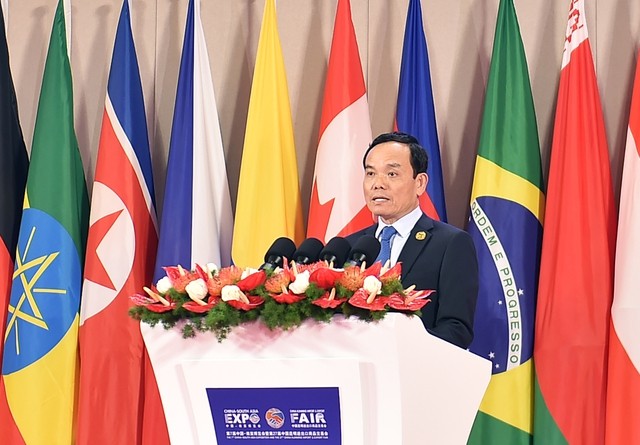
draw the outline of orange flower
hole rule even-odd
[[[287,271],[283,270],[275,274],[274,274],[266,281],[265,286],[266,291],[272,294],[277,294],[281,292],[283,287],[286,289],[292,280],[290,273]]]
[[[361,271],[360,267],[353,266],[349,267],[346,267],[341,277],[336,282],[341,285],[350,291],[354,292],[361,288],[363,285],[366,274]]]
[[[240,280],[243,270],[242,268],[235,266],[230,266],[220,270],[218,274],[206,280],[209,294],[214,297],[220,297],[222,288],[227,285],[234,284]]]
[[[197,273],[188,271],[181,267],[175,267],[165,267],[164,269],[168,276],[171,281],[172,286],[176,291],[180,293],[184,293],[186,287],[190,282],[195,280],[199,278]]]
[[[232,265],[233,266],[226,267],[220,270],[216,276],[221,280],[228,284],[233,284],[240,280],[244,269],[238,266]]]

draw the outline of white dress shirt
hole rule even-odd
[[[390,258],[391,266],[395,265],[402,250],[410,235],[413,228],[423,214],[422,211],[418,205],[413,211],[402,217],[394,223],[392,225],[398,233],[391,238],[391,253]],[[387,225],[379,218],[375,234],[376,238],[380,240],[382,229]]]

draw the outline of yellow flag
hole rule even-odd
[[[236,265],[256,267],[262,263],[264,255],[274,240],[279,237],[289,237],[297,244],[302,238],[304,233],[293,130],[285,68],[277,27],[277,20],[274,0],[266,0],[259,41],[248,113],[238,191],[232,251],[233,260]]]

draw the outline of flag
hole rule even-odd
[[[613,259],[615,244],[615,211],[604,122],[589,40],[583,0],[572,0],[570,10],[561,68],[548,183],[535,329],[534,353],[536,384],[535,391],[534,442],[545,445],[562,444],[600,444],[604,441],[607,339],[613,288]]]
[[[189,4],[176,97],[173,120],[158,252],[154,278],[159,279],[165,275],[162,267],[180,264],[188,269],[196,263],[205,264],[212,262],[219,266],[231,265],[231,247],[233,220],[223,147],[206,43],[200,17],[200,1],[190,0]]]
[[[532,363],[535,307],[544,209],[543,182],[536,119],[525,52],[513,0],[501,0],[497,20],[471,199],[469,231],[476,247],[481,279],[474,323],[474,339],[469,350],[493,362],[493,375],[470,434],[469,444],[528,444],[532,442],[533,367]]]
[[[162,267],[179,265],[189,268],[196,264],[206,264],[212,262],[219,266],[231,265],[231,247],[233,220],[223,147],[208,54],[200,14],[200,1],[189,0],[173,119],[159,243],[155,266],[154,281],[165,275]],[[147,401],[145,408],[145,420],[144,443],[169,443],[168,431],[164,427],[158,432],[154,424],[160,422],[165,426],[163,409],[155,400],[155,393],[154,398]],[[147,359],[147,373],[153,373],[152,363]],[[147,393],[157,388],[147,386]]]
[[[352,20],[349,0],[338,0],[332,41],[327,72],[319,133],[319,138],[309,211],[307,236],[317,238],[325,242],[336,236],[344,236],[368,226],[372,223],[372,216],[367,207],[362,193],[363,169],[363,157],[372,137],[367,94],[355,32]]]
[[[9,63],[9,56],[5,30],[4,13],[0,7],[0,191],[0,260],[0,332],[3,340],[0,344],[0,364],[3,356],[4,337],[14,262],[28,166],[28,159],[18,115],[17,103]],[[0,423],[5,443],[22,443],[20,436],[10,412],[5,395],[3,378],[0,374]]]
[[[634,87],[631,103],[621,191],[615,266],[614,296],[611,317],[609,351],[606,415],[606,443],[613,445],[622,444],[640,443],[640,426],[637,421],[637,414],[640,410],[640,271],[638,259],[640,248],[640,63],[636,68]]]
[[[77,443],[82,444],[140,443],[142,412],[144,349],[139,324],[128,316],[129,298],[151,282],[157,244],[153,180],[143,95],[135,47],[131,30],[128,1],[124,0],[117,28],[106,94],[92,196],[81,308],[79,343],[81,368],[80,372]]]
[[[259,41],[247,119],[238,190],[232,254],[235,263],[244,267],[258,267],[262,262],[262,256],[277,237],[288,237],[297,243],[304,237],[296,155],[285,67],[277,27],[275,0],[266,0]]]
[[[83,263],[88,221],[88,200],[82,163],[74,130],[72,83],[70,65],[68,58],[63,3],[58,1],[44,71],[34,131],[31,156],[18,241],[6,329],[2,372],[10,410],[24,440],[27,444],[49,444],[53,438],[61,443],[73,443],[77,371],[77,346],[79,310]]]
[[[420,0],[410,0],[405,29],[398,93],[396,116],[396,129],[415,136],[427,153],[429,162],[427,172],[429,179],[425,193],[420,196],[420,207],[427,215],[436,220],[447,221],[440,153],[437,130],[426,38],[423,27],[422,11]]]

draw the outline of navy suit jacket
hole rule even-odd
[[[476,252],[472,239],[468,233],[448,224],[433,220],[423,214],[414,227],[397,260],[402,263],[402,282],[405,288],[415,284],[418,290],[436,290],[430,295],[431,302],[422,308],[422,321],[429,332],[449,342],[466,349],[473,339],[473,325],[478,289],[478,268]],[[346,237],[352,244],[363,235],[375,236],[376,224]],[[424,235],[416,236],[421,231]]]

